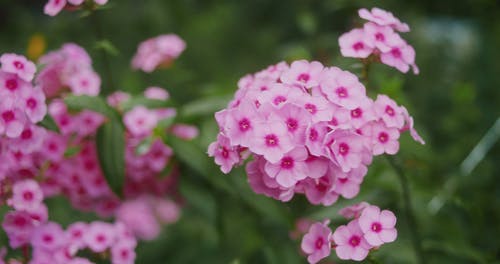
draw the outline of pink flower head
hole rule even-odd
[[[126,241],[120,241],[116,244],[114,244],[111,248],[111,260],[112,264],[134,264],[135,262],[136,255],[135,250],[135,245]]]
[[[44,9],[44,13],[50,16],[54,16],[58,14],[65,6],[66,4],[66,0],[50,0],[45,4]]]
[[[320,96],[304,96],[299,98],[295,103],[303,108],[310,114],[311,118],[314,123],[322,121],[329,121],[333,110],[332,106],[325,97],[318,95]]]
[[[398,35],[394,34],[387,40],[390,50],[386,52],[381,53],[380,58],[381,62],[389,66],[394,67],[400,71],[404,73],[408,72],[411,66],[414,74],[418,74],[419,70],[415,62],[415,51],[412,46],[408,44]]]
[[[289,134],[287,128],[284,124],[280,122],[276,122],[276,118],[271,118],[266,122],[256,124],[255,133],[252,141],[249,147],[250,150],[256,154],[263,155],[266,160],[272,163],[276,163],[281,160],[285,153],[291,150],[295,147]]]
[[[380,155],[384,153],[384,152],[388,154],[393,155],[397,153],[399,149],[399,141],[398,141],[400,134],[398,128],[390,128],[386,127],[384,123],[380,122],[376,122],[372,124],[371,130],[372,129],[371,133],[372,143],[372,147],[373,155]]]
[[[35,221],[31,218],[30,214],[24,211],[13,211],[5,214],[3,219],[2,226],[9,238],[9,243],[12,248],[17,248],[23,245],[28,244],[31,238],[33,231],[35,228]]]
[[[10,199],[10,204],[17,210],[21,210],[30,211],[39,207],[43,200],[43,194],[41,189],[38,183],[33,180],[29,179],[27,180],[19,181],[14,184],[12,189],[13,195],[11,201]]]
[[[355,218],[355,219],[359,218],[359,217],[364,209],[369,206],[371,205],[366,202],[360,202],[360,203],[345,207],[340,210],[339,209],[339,214],[347,219]]]
[[[403,114],[403,108],[397,105],[395,101],[394,101],[386,95],[380,94],[377,98],[374,103],[374,109],[377,116],[382,119],[386,126],[390,128],[394,127],[399,129],[403,128],[405,120]]]
[[[308,263],[314,264],[320,261],[320,260],[329,256],[331,252],[331,244],[332,232],[328,226],[328,221],[324,223],[315,223],[311,225],[307,234],[303,238],[301,244],[301,248],[308,256]]]
[[[148,109],[143,106],[136,106],[131,110],[126,113],[123,118],[124,123],[127,129],[132,135],[137,136],[142,136],[147,135],[151,133],[154,127],[156,127],[158,121],[156,115],[152,111]]]
[[[369,252],[372,247],[366,240],[363,232],[360,228],[357,220],[352,220],[347,226],[343,225],[338,227],[333,234],[333,240],[336,245],[335,249],[338,257],[343,260],[347,260],[350,259],[358,261],[365,259]]]
[[[67,242],[65,238],[64,231],[58,223],[50,222],[38,227],[37,227],[33,234],[31,241],[32,246],[35,248],[40,248],[50,252],[54,252],[57,249],[62,246]]]
[[[31,125],[25,127],[18,138],[12,140],[12,144],[9,145],[9,149],[16,151],[20,151],[27,154],[35,152],[40,150],[42,146],[45,139],[46,130],[38,126]]]
[[[359,218],[359,226],[364,233],[364,237],[369,244],[373,246],[379,246],[385,243],[393,242],[397,236],[397,230],[395,229],[396,219],[395,215],[391,211],[385,210],[381,210],[376,206],[371,205],[365,208]]]
[[[115,243],[115,230],[112,224],[101,222],[92,222],[88,227],[87,231],[84,235],[84,239],[85,243],[92,251],[97,253],[105,251],[107,248],[111,247],[111,245]]]
[[[309,62],[305,60],[298,60],[300,61],[295,61],[291,64],[289,69],[283,72],[280,78],[282,82],[288,84],[306,88],[311,88],[318,85],[318,78],[320,74],[324,67],[320,62],[315,61]]]
[[[320,86],[321,90],[326,96],[329,101],[339,106],[344,107],[350,110],[354,109],[359,106],[361,100],[366,98],[366,91],[363,85],[355,75],[349,72],[340,70],[340,69],[333,67],[323,72],[322,79]]]
[[[328,157],[333,161],[337,163],[343,172],[347,172],[352,169],[357,168],[361,165],[362,161],[362,155],[364,150],[363,144],[362,137],[354,133],[346,131],[338,130],[339,131],[334,131],[326,135],[325,140],[328,147]]]
[[[27,116],[32,123],[36,123],[42,120],[45,116],[47,112],[47,106],[45,102],[45,96],[43,90],[38,87],[33,88],[35,89],[22,90],[20,95],[22,101],[23,107]]]
[[[132,68],[142,70],[149,73],[155,70],[159,65],[168,65],[183,52],[186,46],[185,42],[178,36],[174,34],[166,34],[151,38],[141,43],[138,48],[137,52],[132,60]]]
[[[227,113],[225,125],[221,127],[223,127],[232,145],[240,145],[244,147],[248,147],[251,141],[254,136],[256,121],[260,120],[260,117],[258,117],[256,107],[251,103],[246,102],[242,102],[238,107],[232,109]]]
[[[36,67],[34,63],[28,60],[23,56],[15,54],[10,53],[6,53],[0,56],[0,62],[2,65],[0,69],[5,72],[16,74],[21,79],[27,82],[32,82],[33,78],[36,71]]]
[[[278,162],[274,163],[269,162],[265,164],[265,170],[268,175],[272,178],[276,178],[277,183],[285,188],[289,188],[295,185],[298,181],[303,179],[307,177],[307,166],[304,161],[308,158],[308,153],[305,147],[297,147],[292,150],[284,155]]]
[[[241,159],[239,153],[237,149],[231,145],[228,138],[222,134],[219,134],[216,142],[211,143],[208,148],[208,155],[215,158],[215,163],[221,166],[221,171],[226,174],[229,173],[234,165],[239,163]]]
[[[390,52],[391,48],[389,41],[390,40],[396,37],[395,34],[396,34],[392,28],[388,26],[381,26],[375,23],[369,22],[365,23],[363,29],[366,35],[370,42],[374,44],[375,48],[376,48],[381,52]]]
[[[99,94],[100,90],[101,80],[99,76],[95,72],[88,70],[90,71],[84,71],[74,75],[69,79],[69,85],[72,92],[76,95],[86,95],[95,96]]]
[[[362,18],[375,23],[381,26],[389,26],[401,32],[406,32],[410,31],[409,26],[405,23],[403,23],[390,12],[384,10],[376,7],[373,7],[370,12],[367,9],[363,8],[358,11],[359,16]]]
[[[342,55],[346,57],[362,58],[366,58],[372,53],[374,48],[374,44],[373,40],[369,38],[363,29],[354,29],[349,32],[343,34],[339,39],[339,47],[340,45]]]
[[[144,96],[147,98],[152,99],[163,100],[167,100],[170,96],[167,90],[164,89],[160,87],[148,87],[144,92]]]
[[[20,97],[22,93],[27,93],[31,92],[32,88],[31,84],[21,79],[16,75],[12,73],[8,73],[6,72],[0,71],[0,94],[4,100],[16,100]]]
[[[77,250],[82,249],[86,247],[84,239],[84,234],[87,232],[88,226],[86,223],[80,222],[75,222],[68,226],[67,230],[66,231],[66,236],[68,239],[68,244],[73,248]]]
[[[277,116],[280,120],[286,127],[288,131],[291,136],[293,142],[297,145],[303,145],[305,142],[305,134],[307,126],[311,123],[311,116],[308,111],[304,109],[293,104],[288,104],[276,111]]]

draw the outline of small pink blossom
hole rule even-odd
[[[229,139],[223,135],[219,134],[217,141],[210,144],[208,148],[208,155],[215,158],[215,163],[221,166],[221,171],[226,174],[229,173],[234,165],[240,163],[240,156],[238,150],[234,147],[229,144]]]
[[[160,87],[156,87],[152,86],[154,87],[148,87],[144,92],[144,96],[147,98],[152,99],[163,100],[167,100],[170,96],[167,90],[164,89]]]
[[[309,62],[305,60],[298,60],[300,61],[295,61],[291,64],[289,69],[283,72],[280,78],[282,82],[288,84],[306,88],[311,88],[318,85],[317,79],[324,67],[322,64],[316,61]]]
[[[368,206],[371,205],[366,202],[360,202],[360,203],[345,207],[340,210],[339,209],[339,214],[347,219],[355,218],[359,218],[359,217],[364,209]]]
[[[139,45],[137,52],[132,60],[132,68],[141,70],[149,73],[153,71],[161,65],[168,65],[182,53],[186,46],[185,42],[178,36],[174,34],[168,34],[164,35],[161,35],[154,38],[147,39]]]
[[[36,67],[34,63],[28,60],[23,56],[11,53],[5,53],[0,56],[1,70],[5,72],[16,74],[23,80],[27,82],[32,82],[33,78],[36,71]]]
[[[30,211],[39,207],[42,202],[44,197],[41,189],[38,183],[34,180],[28,179],[29,180],[19,181],[15,183],[12,189],[13,194],[12,198],[9,203],[17,210],[21,210]]]
[[[58,14],[64,8],[66,4],[66,0],[50,0],[45,4],[44,9],[44,13],[50,16],[54,16]]]
[[[158,121],[156,115],[150,110],[142,106],[136,106],[131,110],[124,115],[123,120],[127,129],[132,135],[137,136],[142,136],[147,135],[151,133],[154,127],[156,127]]]
[[[354,29],[349,32],[343,34],[339,39],[339,47],[340,45],[342,55],[346,57],[363,58],[367,58],[373,51],[374,47],[374,43],[372,39],[368,38],[364,30],[362,29]]]
[[[333,239],[336,245],[335,250],[337,255],[340,259],[345,260],[351,259],[353,260],[360,261],[366,258],[372,246],[368,243],[364,237],[363,231],[359,228],[358,220],[352,220],[347,226],[343,225],[338,227],[333,234]]]
[[[88,227],[87,231],[84,235],[84,239],[85,243],[92,251],[97,253],[105,251],[108,248],[114,243],[115,239],[115,234],[113,226],[111,224],[102,222],[92,222]]]
[[[401,32],[406,32],[410,31],[409,26],[405,23],[403,23],[392,14],[392,13],[376,7],[373,7],[370,12],[364,8],[358,10],[358,13],[361,18],[371,21],[381,26],[389,26]]]
[[[265,166],[265,171],[271,178],[275,178],[278,183],[285,188],[289,188],[295,185],[298,181],[303,179],[307,177],[307,166],[305,161],[308,157],[307,151],[305,147],[297,147],[289,152],[285,153],[281,159],[275,163],[267,162]]]
[[[381,210],[376,206],[368,206],[363,210],[359,219],[359,225],[364,234],[364,237],[369,244],[373,246],[379,246],[385,243],[393,242],[397,236],[397,230],[395,229],[396,219],[395,215],[391,211],[385,210]]]
[[[308,263],[314,264],[320,261],[320,260],[329,256],[331,252],[331,243],[332,233],[331,229],[327,226],[329,221],[324,222],[326,223],[315,223],[310,226],[309,230],[302,240],[301,244],[301,248],[308,256]]]

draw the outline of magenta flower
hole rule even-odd
[[[395,229],[396,219],[395,215],[391,211],[385,210],[380,211],[380,209],[376,206],[368,206],[363,210],[359,219],[359,225],[364,234],[364,237],[369,244],[373,246],[379,246],[385,243],[393,242],[397,236],[397,230]]]
[[[345,33],[339,37],[339,44],[341,51],[342,55],[346,57],[363,58],[367,58],[373,51],[374,47],[374,43],[372,39],[368,38],[363,29],[354,29],[349,32]]]
[[[265,172],[272,178],[276,178],[277,183],[285,188],[289,188],[295,185],[298,181],[303,179],[307,177],[307,166],[305,161],[308,157],[308,153],[305,147],[297,147],[292,150],[284,155],[281,160],[275,163],[267,162],[265,165]]]
[[[17,181],[12,188],[13,195],[11,200],[9,200],[9,204],[17,210],[24,210],[29,212],[35,209],[40,206],[42,202],[44,197],[41,189],[39,185],[36,181],[29,179],[22,181]]]
[[[158,121],[156,115],[150,110],[142,106],[136,106],[131,110],[126,113],[123,117],[124,124],[129,132],[134,136],[140,136],[149,135],[152,131],[154,127],[156,127]]]
[[[400,71],[404,73],[408,72],[411,66],[413,70],[414,74],[418,74],[419,70],[415,62],[415,51],[412,46],[411,46],[397,34],[393,34],[390,38],[387,39],[388,46],[391,47],[389,51],[381,53],[380,58],[381,62],[389,66],[394,67]]]
[[[71,76],[69,80],[69,84],[72,92],[76,95],[86,95],[95,96],[99,94],[100,90],[101,80],[99,76],[95,72],[91,71],[85,71],[77,73]]]
[[[58,14],[64,8],[66,4],[66,0],[49,0],[44,7],[44,13],[50,16],[54,16]]]
[[[144,42],[140,43],[136,53],[132,60],[132,69],[139,69],[145,72],[149,73],[153,71],[158,67],[162,65],[167,66],[183,52],[186,47],[185,42],[178,36],[174,34],[166,34],[145,40]]]
[[[0,69],[5,72],[10,73],[16,74],[18,77],[27,82],[32,82],[33,78],[36,71],[36,67],[34,63],[28,60],[23,56],[11,53],[5,53],[0,56],[0,62],[2,65]]]
[[[208,155],[215,158],[215,163],[221,166],[221,171],[226,174],[229,173],[234,165],[239,163],[241,158],[238,151],[233,147],[229,143],[229,139],[221,134],[218,135],[217,141],[210,144],[208,148]]]
[[[347,172],[352,169],[357,168],[361,165],[362,161],[362,157],[363,151],[366,151],[363,145],[362,137],[357,134],[346,131],[338,130],[330,133],[326,135],[325,140],[328,147],[327,152],[328,157],[333,161],[336,162],[343,172]]]
[[[374,105],[374,109],[377,116],[382,119],[386,126],[390,128],[394,127],[395,128],[399,129],[403,128],[405,120],[403,114],[403,109],[399,106],[392,99],[385,95],[379,94],[376,99]]]
[[[89,223],[87,231],[84,235],[83,239],[88,248],[89,248],[94,252],[102,252],[113,245],[116,237],[115,230],[112,224],[107,223],[103,222],[94,222],[90,224]]]
[[[318,78],[324,67],[322,64],[316,61],[309,62],[305,60],[298,60],[300,61],[295,61],[291,64],[289,69],[283,72],[281,76],[281,81],[284,83],[300,87],[311,88],[318,85]]]
[[[388,40],[395,38],[394,34],[396,34],[392,28],[388,26],[381,26],[375,23],[368,22],[364,24],[363,30],[369,40],[369,42],[374,44],[375,48],[376,48],[381,52],[389,52],[391,49],[390,42],[389,44]]]
[[[47,112],[47,106],[45,102],[45,96],[42,90],[38,88],[21,90],[20,96],[22,101],[24,105],[24,109],[27,116],[32,123],[36,123],[42,120],[45,116]]]
[[[42,249],[51,252],[53,252],[66,243],[66,238],[63,230],[59,224],[52,222],[50,222],[38,227],[37,227],[33,234],[31,241],[32,247]]]
[[[394,128],[389,128],[385,126],[383,122],[374,122],[371,128],[373,130],[371,131],[372,139],[372,147],[373,155],[380,155],[384,153],[388,154],[393,155],[397,153],[399,149],[399,141],[398,141],[400,134],[398,129]]]
[[[360,100],[366,98],[366,93],[365,88],[359,81],[357,77],[353,74],[349,72],[340,70],[334,67],[324,71],[323,78],[320,84],[321,91],[325,94],[328,100],[339,106],[344,107],[350,110],[354,109],[359,106]]]
[[[368,243],[364,237],[363,231],[359,228],[358,220],[352,220],[347,226],[343,225],[338,227],[333,234],[333,240],[336,245],[335,249],[337,256],[341,259],[346,260],[350,259],[360,261],[366,258],[372,246]]]
[[[287,128],[283,123],[274,121],[280,119],[270,119],[269,121],[262,123],[256,125],[254,137],[249,147],[250,150],[256,154],[263,155],[265,159],[272,163],[276,163],[282,159],[285,153],[293,149],[295,144],[293,144]]]
[[[332,232],[330,228],[328,228],[328,221],[322,223],[315,223],[310,226],[309,230],[302,240],[301,244],[301,248],[308,256],[308,263],[314,264],[320,261],[320,260],[329,256],[331,252],[331,244]]]

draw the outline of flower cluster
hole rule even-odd
[[[41,89],[32,85],[32,81],[37,68],[34,63],[28,60],[23,56],[10,53],[0,55],[0,62],[1,66],[0,71],[0,136],[5,136],[12,139],[31,137],[29,132],[23,133],[26,129],[30,129],[32,125],[42,120],[47,112],[47,108],[45,102],[45,95]]]
[[[132,68],[141,70],[145,72],[149,73],[160,67],[166,67],[170,66],[174,59],[175,59],[185,50],[186,46],[185,42],[178,36],[174,34],[166,34],[151,38],[140,43],[136,53],[132,60]]]
[[[118,91],[107,98],[110,109],[120,117],[125,129],[123,136],[125,144],[125,176],[122,200],[108,186],[99,162],[96,135],[99,128],[111,118],[95,111],[70,109],[64,101],[67,96],[99,94],[100,78],[91,68],[92,62],[85,50],[74,44],[65,44],[62,49],[43,56],[39,62],[45,66],[35,77],[36,88],[31,83],[36,71],[34,63],[27,61],[24,57],[12,54],[5,54],[0,57],[1,92],[3,96],[0,102],[0,123],[3,130],[0,139],[0,204],[4,203],[15,210],[5,215],[2,225],[9,238],[10,248],[32,248],[32,263],[92,263],[75,255],[80,249],[97,253],[107,252],[113,263],[134,263],[136,239],[149,240],[158,237],[162,226],[178,221],[180,213],[179,204],[170,199],[179,197],[176,188],[179,171],[173,159],[175,153],[164,141],[164,137],[170,135],[189,140],[197,136],[197,129],[189,125],[172,123],[177,111],[173,108],[157,106],[151,109],[142,105],[143,101],[164,105],[169,98],[168,92],[160,87],[148,87],[140,97]],[[115,217],[116,224],[97,222],[88,224],[75,223],[65,230],[56,223],[48,221],[48,209],[42,200],[58,195],[64,195],[76,209],[86,212],[92,211],[102,218]],[[46,113],[54,120],[59,132],[50,131],[34,124],[44,118]],[[50,95],[50,102],[46,106],[44,91]],[[77,232],[78,237],[72,237],[73,231]]]
[[[416,140],[422,141],[412,127],[413,123],[405,107],[398,105],[386,95],[380,95],[374,100],[368,97],[363,85],[354,74],[335,67],[324,67],[320,62],[294,61],[290,66],[285,63],[279,63],[253,75],[249,75],[240,80],[235,98],[226,109],[215,114],[220,130],[216,141],[209,146],[208,154],[213,157],[224,173],[228,173],[233,166],[242,164],[245,158],[252,154],[253,158],[246,166],[249,182],[254,191],[282,201],[288,201],[297,193],[303,193],[312,204],[332,205],[340,195],[349,199],[356,196],[373,156],[386,153],[392,155],[398,152],[400,133],[409,129]]]
[[[395,68],[404,73],[408,72],[409,68],[412,67],[415,74],[418,74],[419,70],[415,63],[415,51],[412,46],[407,43],[397,32],[410,32],[409,26],[398,19],[390,12],[375,7],[370,11],[363,8],[358,11],[360,17],[369,21],[363,25],[363,28],[356,28],[342,35],[339,39],[339,43],[342,55],[346,57],[363,58],[367,58],[372,55],[378,60],[387,65]]]
[[[304,236],[301,243],[301,248],[308,256],[308,262],[313,264],[330,255],[332,247],[334,248],[337,256],[341,259],[346,260],[352,259],[358,261],[365,259],[370,251],[376,249],[385,243],[393,242],[397,236],[397,230],[395,229],[396,219],[395,215],[389,210],[380,210],[380,208],[366,203],[361,203],[341,210],[341,214],[348,219],[353,218],[347,225],[341,225],[332,233],[331,229],[328,227],[329,221],[314,223],[310,226],[309,231]]]
[[[95,253],[109,252],[113,264],[121,264],[134,263],[135,255],[136,240],[123,223],[118,222],[114,224],[98,221],[90,223],[76,222],[68,226],[65,231],[57,222],[48,221],[48,211],[43,201],[44,195],[42,189],[36,181],[31,179],[16,181],[12,187],[12,197],[7,202],[15,211],[6,212],[2,225],[9,239],[10,248],[32,247],[32,254],[31,263],[46,263],[63,264],[92,263],[88,260],[77,256],[79,251],[88,250]],[[3,256],[0,256],[0,263],[3,263]]]
[[[45,4],[44,8],[44,12],[46,15],[53,16],[57,15],[59,13],[65,8],[69,10],[73,10],[81,8],[85,3],[86,0],[50,0]],[[107,0],[88,0],[86,1],[90,3],[88,4],[96,5],[100,6],[105,4],[109,1]]]
[[[79,46],[73,43],[66,43],[60,49],[49,53],[40,58],[39,63],[44,67],[38,74],[35,81],[43,90],[48,97],[52,97],[56,96],[66,88],[69,88],[72,93],[76,95],[81,95],[85,94],[94,96],[99,94],[100,90],[101,80],[98,74],[92,69],[92,61],[87,52]]]

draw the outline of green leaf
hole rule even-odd
[[[47,129],[58,133],[60,132],[58,127],[56,123],[52,117],[48,114],[46,114],[43,120],[37,124]]]
[[[213,115],[213,113],[226,107],[228,102],[231,100],[231,97],[219,96],[218,97],[206,98],[200,99],[184,105],[179,111],[181,116],[187,116],[208,115]]]
[[[104,40],[100,40],[95,43],[95,49],[100,50],[102,50],[111,55],[115,56],[119,55],[119,51],[109,40],[105,39]]]
[[[80,96],[71,95],[63,99],[70,110],[79,111],[85,110],[85,109],[93,111],[102,114],[107,117],[111,119],[119,119],[119,115],[117,111],[108,105],[104,99],[98,96],[78,95]]]
[[[125,179],[125,133],[124,128],[120,122],[116,119],[112,119],[103,125],[98,129],[96,138],[98,158],[106,180],[111,190],[121,198]]]
[[[147,108],[151,109],[160,108],[171,107],[172,105],[171,101],[162,100],[156,99],[152,99],[141,96],[137,96],[139,97],[134,97],[127,100],[120,105],[122,110],[126,112],[132,109],[137,106],[141,105]]]
[[[73,157],[74,156],[80,152],[81,148],[80,146],[72,146],[68,147],[64,153],[64,157],[67,158]]]

